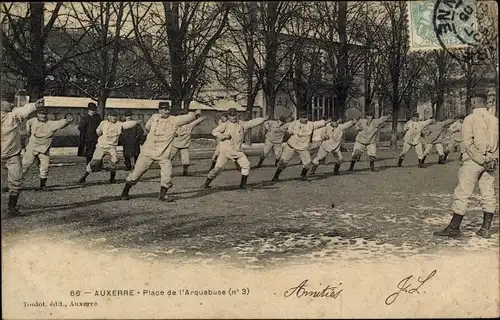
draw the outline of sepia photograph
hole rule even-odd
[[[422,1],[240,1],[112,2],[1,2],[1,191],[2,319],[271,319],[500,318],[499,156],[499,97],[498,2],[478,0],[426,0]]]

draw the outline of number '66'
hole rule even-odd
[[[81,294],[79,290],[73,291],[75,290],[71,290],[70,292],[70,296],[80,296],[80,294]]]

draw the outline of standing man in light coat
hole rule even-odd
[[[159,201],[172,201],[167,196],[167,191],[173,186],[172,179],[172,167],[170,158],[171,154],[172,142],[179,127],[194,121],[201,113],[200,109],[187,114],[176,116],[171,116],[172,107],[168,103],[159,102],[159,114],[153,114],[145,126],[146,131],[148,132],[147,137],[133,171],[128,175],[121,197],[122,200],[130,200],[129,191],[138,181],[149,168],[153,162],[158,161],[160,168],[160,185]]]
[[[232,160],[237,162],[241,168],[241,175],[240,189],[247,189],[247,181],[250,170],[250,163],[246,156],[242,151],[241,147],[247,130],[258,126],[268,120],[269,116],[262,118],[257,118],[247,121],[239,120],[235,109],[230,109],[228,112],[228,121],[219,125],[213,130],[212,134],[220,141],[220,152],[215,167],[208,173],[207,178],[202,188],[209,188],[209,185],[224,167],[229,160]]]
[[[21,136],[19,131],[19,127],[25,119],[29,117],[31,113],[44,106],[44,101],[42,97],[34,103],[30,103],[18,108],[14,108],[12,103],[5,101],[1,102],[1,161],[6,166],[8,173],[8,180],[9,196],[7,214],[14,215],[20,214],[17,208],[18,199],[22,189],[23,180],[21,150]]]
[[[437,122],[427,127],[425,137],[424,135],[424,140],[426,144],[426,147],[424,151],[424,156],[422,160],[422,165],[424,165],[425,160],[432,150],[434,145],[439,156],[438,164],[445,164],[444,157],[444,148],[442,144],[446,133],[447,128],[454,122],[454,119],[448,119],[444,121]]]
[[[486,238],[490,237],[490,227],[495,211],[496,206],[495,183],[495,172],[498,164],[499,156],[499,151],[498,147],[499,139],[499,120],[486,108],[487,94],[483,92],[476,92],[472,98],[471,104],[474,109],[472,113],[464,119],[462,127],[463,139],[463,154],[462,163],[458,171],[458,184],[454,192],[454,201],[452,205],[453,216],[449,225],[444,230],[433,233],[437,236],[459,237],[460,233],[460,225],[467,209],[469,200],[472,195],[477,183],[481,196],[481,202],[483,213],[483,224],[476,234]]]
[[[311,174],[314,174],[321,161],[321,160],[325,159],[328,153],[333,153],[335,159],[334,162],[334,175],[340,175],[339,171],[343,158],[341,148],[341,146],[344,140],[344,132],[355,124],[357,120],[351,120],[343,123],[341,123],[338,121],[334,121],[329,124],[325,126],[325,138],[319,148],[316,157],[312,161],[313,166],[311,170]]]
[[[206,119],[206,117],[201,117],[197,116],[197,119],[187,124],[183,125],[179,127],[172,143],[171,160],[173,160],[177,153],[180,153],[182,165],[183,165],[183,176],[187,176],[190,162],[189,148],[191,144],[191,135],[194,128]]]
[[[360,119],[356,124],[356,128],[358,131],[353,149],[351,164],[350,163],[349,171],[353,171],[355,163],[359,160],[361,156],[366,150],[369,157],[370,164],[370,168],[373,172],[377,171],[374,166],[376,158],[376,142],[377,134],[380,129],[389,120],[389,116],[383,116],[374,120],[372,114],[367,112],[367,117],[364,119]]]
[[[406,155],[411,148],[414,147],[418,158],[418,167],[422,168],[424,165],[423,163],[424,153],[422,145],[423,144],[422,133],[423,130],[430,125],[435,122],[432,118],[424,121],[419,121],[419,116],[416,112],[409,121],[404,125],[405,134],[403,139],[404,141],[403,147],[398,160],[398,167],[402,167],[401,166]]]
[[[66,127],[73,122],[73,117],[69,117],[65,119],[53,121],[48,121],[48,110],[44,108],[39,109],[37,118],[32,118],[27,121],[26,126],[26,132],[29,138],[22,161],[23,173],[23,177],[24,177],[37,158],[39,164],[40,184],[38,190],[43,190],[46,186],[48,176],[50,160],[50,149],[54,135],[57,131]]]
[[[303,167],[301,174],[301,180],[306,181],[307,179],[307,173],[311,164],[311,156],[309,150],[312,132],[316,129],[326,126],[328,122],[324,120],[314,122],[308,121],[308,115],[306,111],[302,111],[298,120],[291,122],[288,128],[288,131],[291,135],[285,144],[282,156],[272,181],[278,181],[281,173],[287,166],[295,153],[298,153]]]
[[[277,165],[282,155],[282,145],[284,136],[288,128],[289,123],[286,122],[286,117],[282,116],[277,121],[271,120],[264,122],[264,128],[266,132],[264,149],[261,155],[258,163],[256,168],[261,168],[264,161],[270,154],[272,150],[274,150],[275,158],[275,166]]]
[[[118,163],[117,151],[117,147],[121,133],[124,129],[128,129],[140,124],[140,120],[137,121],[131,120],[123,122],[118,122],[118,113],[115,111],[110,111],[108,115],[108,120],[102,121],[96,131],[97,135],[99,136],[97,145],[90,163],[87,165],[85,174],[79,179],[78,183],[84,183],[91,172],[101,171],[102,167],[102,161],[105,156],[109,154],[111,163],[110,176],[109,184],[115,184],[116,171]]]
[[[449,137],[448,138],[446,149],[444,152],[444,161],[446,161],[449,154],[454,151],[457,146],[461,149],[462,135],[462,124],[465,117],[464,116],[460,116],[456,118],[454,123],[448,128]],[[462,155],[462,151],[461,151],[460,152],[460,156],[459,160],[461,160]]]

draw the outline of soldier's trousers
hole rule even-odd
[[[286,166],[292,158],[295,153],[298,153],[302,163],[303,167],[309,167],[311,163],[311,157],[310,153],[308,149],[304,150],[297,150],[293,148],[287,143],[285,143],[282,156],[281,159],[282,163]]]
[[[309,153],[311,154],[318,150],[320,147],[322,143],[322,141],[312,141],[310,144],[309,149]]]
[[[31,167],[38,157],[39,163],[39,175],[41,179],[48,178],[49,167],[50,161],[49,150],[46,154],[27,149],[26,150],[22,159],[22,171],[23,177]]]
[[[282,155],[283,151],[283,149],[281,145],[281,143],[274,143],[266,139],[265,142],[264,146],[263,155],[264,157],[268,157],[273,149],[274,151],[274,152],[276,159],[280,159]]]
[[[452,205],[452,211],[457,214],[464,215],[467,209],[469,200],[473,193],[477,182],[481,196],[481,205],[484,212],[495,213],[496,202],[495,191],[495,172],[491,173],[486,172],[483,166],[478,164],[469,158],[468,160],[463,161],[458,171],[458,184],[454,192],[454,201]]]
[[[23,182],[22,158],[20,154],[19,154],[6,158],[2,158],[1,163],[6,167],[8,174],[8,186],[10,195],[19,195],[21,191]]]
[[[118,163],[118,161],[116,147],[108,147],[104,148],[99,146],[97,146],[93,154],[92,159],[88,164],[86,168],[87,173],[88,172],[92,172],[94,168],[98,167],[100,168],[102,164],[102,161],[105,155],[109,155],[110,157],[111,166],[110,170],[116,170]]]
[[[323,146],[319,146],[318,152],[316,156],[311,162],[315,165],[319,165],[320,161],[326,158],[329,152]],[[334,163],[337,164],[341,164],[343,160],[342,151],[341,153],[340,146],[338,146],[335,150],[331,151],[334,157]]]
[[[363,144],[359,142],[355,141],[354,147],[353,148],[352,159],[357,161],[364,152],[366,151],[371,161],[376,159],[376,154],[377,150],[376,145],[375,143],[367,144]]]
[[[423,146],[422,148],[422,143],[417,143],[416,145],[412,145],[408,143],[405,141],[403,145],[403,147],[399,157],[404,158],[411,148],[414,147],[419,160],[423,159],[424,155]]]
[[[224,150],[220,152],[217,158],[215,166],[208,174],[207,177],[210,179],[214,179],[225,166],[229,160],[236,161],[241,168],[241,175],[249,175],[250,167],[251,166],[250,162],[244,153],[240,151],[229,150],[229,151]]]
[[[446,147],[446,151],[450,153],[456,151],[454,150],[456,146],[459,146],[461,151],[461,146],[460,148],[461,143],[460,142],[453,139],[450,139],[448,142]]]
[[[171,152],[171,160],[173,160],[175,156],[176,156],[178,152],[180,153],[182,165],[190,165],[190,159],[189,148],[178,148],[172,147]]]
[[[169,157],[153,158],[140,153],[135,164],[133,171],[127,176],[126,181],[134,186],[138,181],[154,162],[157,161],[160,167],[160,182],[162,187],[170,188],[173,186],[172,181],[172,166],[171,161]]]
[[[218,143],[215,151],[212,157],[212,160],[215,161],[218,157],[220,153],[220,147]]]
[[[444,149],[442,143],[437,143],[433,144],[427,144],[424,152],[424,156],[427,156],[431,151],[433,146],[435,146],[436,150],[439,155],[440,156],[444,156]]]

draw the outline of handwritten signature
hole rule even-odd
[[[307,285],[308,281],[307,279],[303,281],[297,286],[291,288],[284,292],[284,296],[287,298],[294,296],[298,298],[302,297],[325,298],[332,298],[336,299],[340,294],[344,290],[338,288],[343,284],[341,283],[336,287],[332,287],[328,285],[320,291],[316,291],[312,290],[311,291],[304,289]]]
[[[436,273],[438,271],[434,270],[433,270],[426,278],[422,280],[420,276],[417,280],[420,284],[419,286],[415,288],[411,288],[412,284],[410,283],[409,282],[413,275],[411,275],[403,279],[398,283],[397,287],[399,290],[393,293],[386,298],[385,303],[386,305],[390,305],[395,302],[401,292],[405,292],[409,294],[417,293],[420,294],[419,290],[425,282],[432,278]]]

